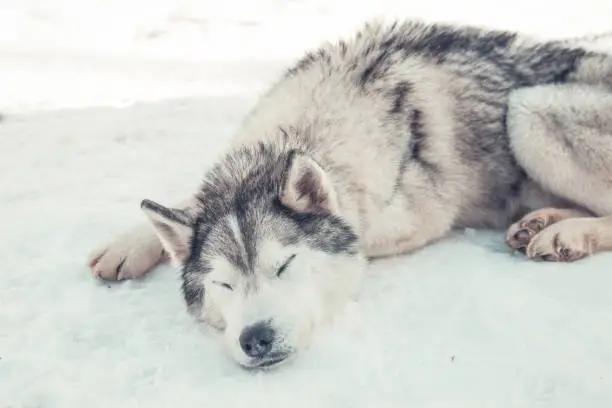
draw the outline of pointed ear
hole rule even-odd
[[[190,254],[191,239],[193,235],[193,227],[194,221],[185,211],[178,209],[173,209],[165,207],[150,200],[142,200],[141,207],[153,225],[156,233],[160,240],[165,251],[169,254],[172,261],[175,265],[181,265],[185,263]]]
[[[286,206],[298,212],[315,213],[323,213],[338,214],[338,207],[337,196],[330,179],[323,169],[312,159],[299,153],[295,153],[290,156],[280,193],[280,201]]]

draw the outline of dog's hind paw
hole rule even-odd
[[[511,247],[518,251],[525,253],[530,243],[535,236],[549,226],[565,219],[587,216],[586,214],[578,210],[569,209],[545,208],[527,214],[520,220],[509,227],[506,237],[506,243]]]
[[[552,224],[551,219],[544,214],[540,214],[536,212],[526,215],[524,218],[510,226],[507,233],[506,240],[507,244],[514,249],[523,253],[525,253],[526,249],[533,237],[549,225]]]
[[[143,225],[126,232],[92,252],[88,258],[88,264],[94,276],[106,280],[118,280],[138,278],[144,275],[163,260],[165,256],[162,246],[152,229],[149,225]]]
[[[579,260],[593,254],[597,251],[599,237],[596,226],[598,220],[594,218],[587,219],[582,218],[578,219],[567,219],[553,225],[543,231],[539,234],[531,241],[526,250],[526,255],[531,259],[537,261],[560,262],[571,262]]]

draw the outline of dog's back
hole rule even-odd
[[[269,141],[307,150],[330,174],[335,181],[347,217],[361,232],[372,255],[389,240],[412,239],[418,246],[426,244],[414,236],[441,235],[422,233],[428,229],[443,230],[456,226],[503,227],[532,198],[549,201],[516,164],[508,145],[505,122],[507,95],[516,88],[562,80],[574,67],[576,59],[584,54],[583,50],[563,47],[560,43],[540,43],[509,33],[470,28],[410,22],[390,25],[368,25],[351,40],[327,45],[303,58],[265,95],[247,118],[235,143],[241,145],[256,141]]]

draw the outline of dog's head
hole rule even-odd
[[[255,148],[241,150],[230,155],[208,174],[198,198],[202,206],[193,212],[166,208],[151,201],[143,201],[142,206],[152,222],[161,241],[175,263],[182,266],[183,292],[190,311],[198,317],[224,332],[225,343],[234,359],[246,368],[270,367],[286,360],[307,345],[315,327],[339,311],[356,289],[366,261],[359,251],[356,233],[340,215],[336,193],[332,182],[324,170],[307,155],[292,151],[283,153],[262,145]]]

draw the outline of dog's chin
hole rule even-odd
[[[241,363],[242,367],[250,371],[258,371],[271,370],[276,369],[290,360],[294,353],[277,353],[262,359],[258,359],[252,360],[246,363]]]

